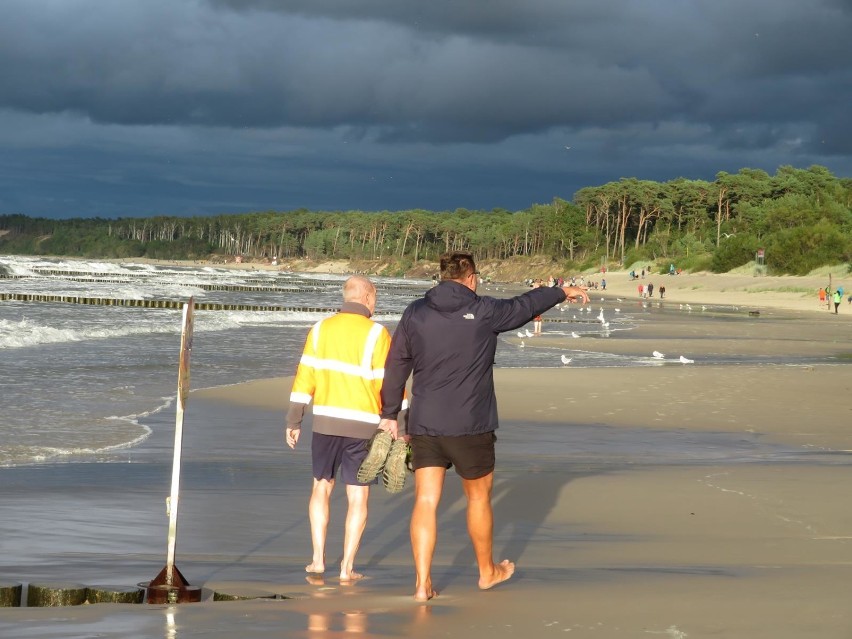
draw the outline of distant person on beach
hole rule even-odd
[[[369,485],[357,481],[357,472],[368,451],[366,443],[375,433],[380,421],[380,391],[385,361],[392,340],[387,329],[370,319],[376,305],[376,289],[368,278],[353,275],[343,285],[343,305],[338,313],[316,323],[309,332],[293,383],[286,423],[285,439],[290,448],[294,448],[299,440],[301,425],[308,404],[313,400],[313,431],[311,445],[313,484],[309,505],[309,515],[313,553],[311,562],[305,569],[307,573],[320,574],[325,571],[325,546],[329,517],[330,500],[338,472],[346,490],[348,503],[340,575],[341,580],[352,581],[362,577],[354,568],[354,561],[367,520]]]
[[[648,298],[652,298],[653,294],[654,284],[650,282],[649,282],[646,288],[647,292],[647,296]]]
[[[663,285],[662,284],[659,288],[659,290],[660,298],[663,299],[665,295],[666,289],[667,288]]]
[[[587,304],[589,295],[580,287],[540,287],[509,299],[477,296],[476,264],[470,253],[457,252],[440,257],[441,283],[406,308],[395,332],[386,364],[382,395],[382,421],[395,433],[397,416],[402,407],[403,393],[409,375],[414,372],[408,427],[415,478],[415,497],[410,530],[416,577],[414,598],[421,602],[435,597],[431,576],[431,566],[437,539],[437,513],[447,469],[455,465],[467,499],[467,524],[479,570],[479,589],[488,589],[510,578],[516,566],[507,559],[495,564],[493,556],[493,516],[491,498],[495,460],[494,443],[498,420],[492,368],[499,334],[525,325],[530,319],[570,297]]]
[[[838,314],[838,309],[842,300],[842,295],[840,290],[836,290],[833,297],[833,301],[835,310],[835,314]]]

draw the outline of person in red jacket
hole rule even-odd
[[[493,376],[494,357],[499,333],[514,330],[569,297],[588,304],[588,294],[579,287],[539,287],[510,299],[477,296],[478,275],[472,254],[455,252],[440,258],[441,282],[406,308],[394,333],[385,368],[385,377],[382,388],[382,423],[397,437],[397,418],[403,407],[405,385],[409,375],[414,372],[407,421],[415,479],[415,499],[410,528],[416,576],[414,599],[422,602],[435,596],[431,578],[431,565],[437,538],[437,513],[447,469],[454,466],[461,479],[467,500],[467,523],[479,570],[479,589],[488,589],[512,577],[515,564],[507,559],[495,564],[493,557],[493,516],[491,500],[495,462],[495,431],[498,427],[497,406]]]
[[[380,421],[381,400],[380,395],[386,357],[390,344],[390,335],[386,328],[370,319],[376,305],[376,288],[366,277],[352,276],[343,286],[343,303],[340,312],[315,324],[309,332],[293,384],[286,422],[285,440],[294,449],[300,437],[302,419],[309,403],[313,400],[312,440],[311,444],[313,484],[309,505],[309,515],[313,551],[312,562],[305,567],[307,573],[323,573],[325,569],[325,546],[329,517],[330,498],[338,471],[346,489],[348,508],[345,525],[343,555],[340,567],[340,580],[351,581],[362,577],[354,568],[354,561],[367,520],[369,484],[357,481],[357,472],[368,452],[366,443],[375,433]]]

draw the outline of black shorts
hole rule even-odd
[[[478,479],[494,471],[495,465],[495,450],[496,434],[492,431],[476,435],[444,436],[412,435],[410,442],[412,453],[412,462],[414,470],[427,467],[440,467],[448,469],[454,465],[458,475],[464,479]]]
[[[366,484],[357,481],[357,473],[369,450],[368,445],[369,440],[339,436],[313,433],[311,448],[313,477],[318,480],[325,479],[330,481],[334,479],[339,467],[341,481],[347,485],[353,485],[364,486],[376,483],[376,479]]]

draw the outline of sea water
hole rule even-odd
[[[118,451],[143,442],[150,436],[150,416],[175,405],[182,312],[178,309],[0,300],[0,467],[79,460],[107,460]],[[340,306],[342,285],[347,276],[218,267],[200,263],[196,266],[158,265],[12,256],[0,257],[0,292],[140,300],[170,300],[287,307],[287,311],[243,310],[196,310],[191,359],[191,388],[197,389],[294,374],[309,326]],[[595,295],[590,313],[568,304],[545,313],[546,337],[567,337],[574,333],[598,339],[627,334],[664,308],[646,303],[621,304]],[[495,367],[561,367],[565,348],[548,346],[548,339],[528,339],[529,326],[501,335],[495,358]],[[407,304],[423,295],[433,283],[429,280],[377,277],[378,299],[375,319],[393,330]],[[570,349],[571,367],[628,366],[658,366],[662,363],[651,358]],[[523,291],[484,283],[478,292],[503,298]],[[598,318],[606,306],[606,324]]]
[[[107,458],[111,452],[141,443],[151,434],[143,419],[175,403],[182,311],[175,309],[0,300],[0,466]],[[200,264],[196,267],[2,256],[0,268],[0,293],[140,300],[174,300],[262,306],[285,306],[293,311],[242,311],[196,310],[191,360],[191,385],[194,390],[256,379],[294,374],[309,326],[328,314],[340,305],[344,275],[324,275],[262,270],[239,270]],[[378,297],[376,319],[392,330],[407,304],[422,296],[432,281],[377,277]],[[499,366],[556,366],[559,360],[530,349],[519,358],[517,345],[502,344],[495,363]]]
[[[171,405],[175,402],[182,316],[181,309],[83,305],[85,304],[0,300],[0,467],[103,455],[144,441],[151,432],[142,419]],[[201,265],[197,268],[0,256],[0,272],[12,277],[0,278],[0,292],[138,300],[187,300],[261,306],[286,306],[294,311],[196,311],[191,359],[191,384],[193,389],[236,383],[253,379],[294,374],[308,327],[329,313],[304,309],[339,307],[344,276],[282,273],[273,271],[235,270]],[[397,289],[402,281],[378,278],[380,320],[391,327],[407,303],[423,294],[429,282],[411,282]],[[258,290],[205,290],[204,285],[248,287]],[[73,273],[54,276],[57,271]]]

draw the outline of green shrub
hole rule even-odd
[[[724,273],[748,263],[754,259],[758,246],[758,240],[750,235],[733,235],[726,238],[722,238],[720,247],[713,253],[709,269],[716,273]]]
[[[693,253],[688,256],[681,257],[676,263],[676,267],[682,268],[683,270],[693,272],[704,271],[708,271],[711,269],[712,259],[712,253]]]
[[[766,246],[766,266],[772,274],[783,274],[804,275],[821,265],[849,260],[849,240],[838,227],[823,220],[812,226],[805,226],[780,230],[768,236]]]

